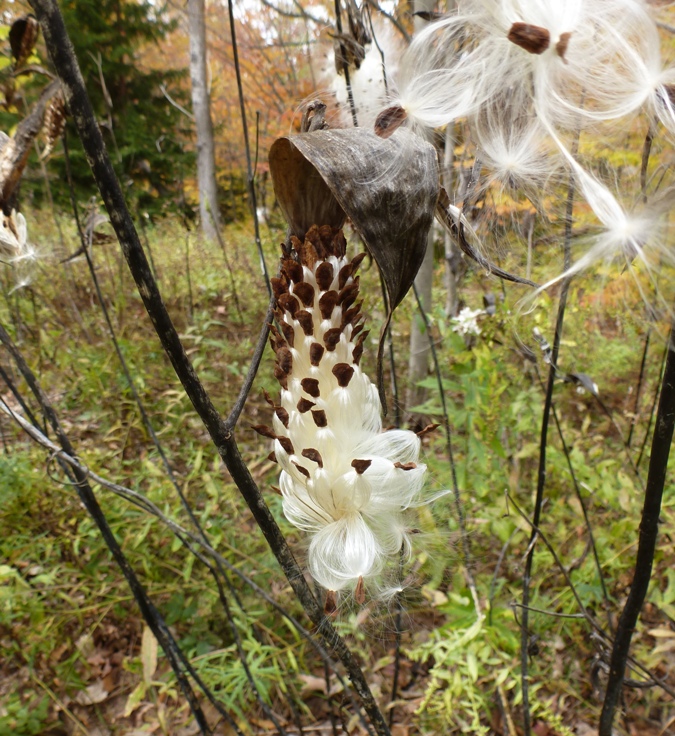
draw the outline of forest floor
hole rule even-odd
[[[555,287],[527,311],[517,306],[525,291],[469,267],[459,287],[463,305],[478,310],[486,293],[495,294],[496,312],[479,316],[480,334],[462,335],[444,314],[441,265],[430,318],[452,435],[453,458],[480,616],[468,585],[467,564],[452,492],[415,512],[415,551],[402,572],[407,587],[397,599],[341,602],[335,623],[361,664],[378,702],[391,721],[393,734],[522,734],[521,633],[523,574],[539,460],[543,396],[549,368],[532,329],[551,342],[557,299]],[[527,647],[530,709],[535,736],[596,735],[606,673],[611,635],[631,584],[656,392],[660,384],[668,320],[648,321],[635,283],[619,270],[616,274],[577,278],[571,291],[554,398],[556,414],[549,427],[544,505],[532,576]],[[191,734],[199,733],[166,658],[143,620],[122,574],[54,457],[0,413],[0,736]],[[200,677],[245,734],[278,733],[274,720],[289,734],[365,733],[340,680],[287,620],[236,576],[231,581],[229,621],[211,576],[166,525],[95,483],[96,497],[133,568]],[[77,249],[68,218],[61,219],[66,241],[61,243],[49,213],[25,213],[40,254],[30,286],[12,291],[12,269],[5,269],[1,321],[25,356],[83,463],[99,476],[139,492],[184,526],[190,525],[117,358],[86,260],[60,261]],[[114,332],[138,394],[184,496],[218,551],[307,627],[311,627],[162,352],[115,241],[93,247],[95,270]],[[146,240],[161,290],[196,370],[222,415],[229,411],[245,376],[268,304],[250,225],[225,228],[224,252],[169,221],[148,228]],[[675,495],[670,474],[651,586],[633,642],[633,661],[615,733],[660,736],[675,733]],[[235,433],[239,447],[300,562],[304,556],[303,536],[283,519],[269,445],[249,428],[271,418],[263,393],[278,394],[268,350]],[[372,372],[383,310],[375,265],[364,263],[361,293],[372,334],[362,364]],[[442,426],[423,440],[431,495],[454,485]],[[402,403],[413,300],[408,297],[394,319],[393,344]],[[18,391],[0,387],[2,402],[24,416],[37,410],[6,351],[0,364]],[[438,383],[430,372],[425,403],[415,411],[427,421],[444,421]],[[282,230],[262,229],[267,265],[274,273]],[[237,732],[204,697],[200,705],[218,735]],[[535,242],[535,270],[548,268],[555,255]],[[236,649],[235,629],[258,693],[254,692]],[[509,255],[504,266],[521,269],[520,256]],[[411,420],[411,407],[403,407],[403,426]]]

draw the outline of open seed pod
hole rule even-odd
[[[429,229],[432,223],[439,190],[439,175],[436,152],[434,147],[403,129],[385,140],[366,129],[321,130],[278,139],[271,147],[269,161],[276,196],[290,226],[291,233],[302,240],[313,223],[340,228],[348,217],[381,270],[386,287],[391,311],[399,304],[411,286],[424,257]]]

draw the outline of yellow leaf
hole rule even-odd
[[[145,626],[143,630],[141,646],[141,657],[143,668],[143,679],[145,686],[150,685],[157,666],[158,643],[153,633],[149,627]]]

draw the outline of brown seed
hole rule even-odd
[[[345,328],[344,327],[348,324],[354,324],[358,319],[360,315],[360,310],[363,302],[359,301],[353,306],[343,312],[341,320],[341,327]]]
[[[335,350],[335,348],[339,342],[342,331],[340,328],[332,328],[325,332],[323,339],[326,349],[331,352]]]
[[[298,401],[297,408],[300,413],[305,413],[317,404],[303,397]]]
[[[334,269],[331,263],[324,261],[316,268],[315,276],[318,286],[321,291],[327,291],[330,289],[334,276]]]
[[[309,352],[311,365],[314,366],[318,366],[323,355],[325,351],[324,347],[317,342],[311,344]]]
[[[348,309],[354,302],[358,296],[359,288],[359,279],[357,276],[352,282],[344,287],[339,293],[338,303],[342,306],[343,310]]]
[[[309,241],[311,243],[316,247],[321,241],[319,226],[316,224],[312,224],[305,234],[305,241]]]
[[[351,462],[351,466],[357,471],[355,472],[360,475],[364,473],[372,464],[372,460],[368,459],[355,459]]]
[[[312,378],[303,378],[301,381],[301,385],[304,391],[314,398],[318,398],[320,396],[319,383],[318,379]]]
[[[361,332],[364,326],[363,322],[361,324],[354,326],[352,330],[351,336],[352,340]]]
[[[288,285],[287,281],[285,277],[280,278],[276,277],[271,278],[271,283],[274,295],[277,301],[281,295],[287,293],[288,289]]]
[[[339,297],[338,292],[331,290],[332,291],[327,291],[319,298],[319,307],[321,315],[323,319],[330,319],[332,315],[334,308],[338,302]]]
[[[274,402],[268,392],[264,389],[263,388],[263,393],[265,400],[269,405],[274,406],[275,406]]]
[[[360,575],[354,592],[354,597],[357,604],[362,605],[365,603],[366,596],[365,593],[365,586],[362,575],[361,577]]]
[[[338,363],[332,368],[332,372],[335,376],[340,387],[347,387],[354,373],[354,368],[350,365],[346,363]]]
[[[365,258],[367,254],[365,251],[359,253],[352,259],[351,263],[353,267],[353,274],[356,273],[362,262]]]
[[[338,276],[338,289],[342,290],[351,276],[354,270],[353,261],[344,265],[340,270]]]
[[[323,428],[327,426],[327,421],[326,414],[324,410],[312,410],[311,413],[316,426],[320,428]]]
[[[318,228],[320,241],[325,249],[331,253],[331,244],[335,233],[335,229],[329,225],[323,225]]]
[[[394,467],[406,471],[414,469],[418,468],[417,467],[416,463],[412,462],[404,463],[406,464],[399,462],[394,463]]]
[[[532,54],[539,55],[543,53],[550,45],[550,33],[546,28],[521,22],[514,22],[507,36],[508,40]]]
[[[304,280],[302,265],[292,258],[286,258],[282,260],[281,269],[289,281],[293,281],[296,285]]]
[[[314,324],[312,315],[308,311],[303,309],[298,311],[295,315],[295,319],[299,322],[306,336],[312,336],[314,329]]]
[[[292,325],[288,324],[282,317],[279,322],[281,329],[287,342],[290,347],[294,346],[295,331]]]
[[[289,415],[287,410],[280,406],[275,408],[275,413],[278,418],[287,430],[289,426]]]
[[[290,350],[286,347],[280,347],[276,352],[277,361],[280,368],[285,375],[289,375],[292,370],[292,354]]]
[[[294,449],[291,441],[289,438],[282,436],[278,436],[276,439],[284,450],[288,455],[294,454]]]
[[[381,138],[385,139],[391,136],[405,121],[407,117],[406,111],[401,107],[397,105],[387,108],[381,112],[376,119],[374,127],[374,132]]]
[[[278,303],[280,307],[288,312],[293,316],[300,308],[299,302],[293,295],[289,294],[283,294],[278,298]]]
[[[271,490],[277,494],[277,495],[281,496],[283,495],[280,488],[279,488],[275,486],[270,486]]]
[[[313,306],[315,291],[313,286],[306,282],[301,282],[293,285],[293,294],[300,298],[305,307]]]
[[[363,252],[356,255],[351,261],[341,268],[338,277],[338,289],[342,290],[351,276],[354,275],[367,253]]]
[[[277,463],[278,461],[275,453],[272,451],[268,456],[268,458],[267,459],[272,462]]]
[[[301,474],[308,478],[310,477],[310,474],[308,470],[294,461],[292,463]]]
[[[353,362],[357,365],[359,364],[363,351],[363,344],[366,338],[369,334],[369,331],[364,331],[359,335],[352,353]]]
[[[324,607],[324,615],[330,618],[335,618],[337,615],[337,602],[336,593],[333,591],[327,591],[326,596]]]
[[[261,425],[251,425],[251,428],[255,431],[260,435],[272,439],[276,439],[277,436],[273,429],[267,425]]]
[[[303,450],[301,454],[308,459],[314,462],[316,462],[319,468],[322,468],[323,466],[322,456],[320,454],[316,449],[312,448],[308,448]]]
[[[337,228],[334,235],[331,243],[332,255],[338,258],[342,258],[345,254],[347,245],[345,237],[343,231]]]
[[[561,34],[558,41],[555,46],[556,52],[561,58],[566,64],[567,62],[565,56],[568,46],[570,38],[572,34],[570,32],[566,32]]]
[[[311,270],[313,270],[314,266],[319,259],[319,256],[315,247],[307,238],[300,247],[299,252],[301,263],[306,266]]]

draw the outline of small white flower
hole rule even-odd
[[[410,550],[404,515],[408,508],[419,504],[426,466],[419,464],[420,438],[408,430],[382,430],[381,407],[377,389],[359,367],[365,336],[358,297],[359,281],[355,274],[363,255],[350,261],[345,254],[346,243],[341,230],[312,226],[303,243],[292,237],[293,250],[282,257],[281,276],[273,281],[277,303],[276,318],[282,332],[273,329],[272,343],[277,359],[275,373],[282,387],[280,404],[275,409],[273,427],[257,426],[257,432],[275,439],[274,457],[281,467],[280,484],[284,514],[292,524],[310,535],[308,566],[313,577],[328,591],[354,590],[357,602],[363,602],[365,582],[375,581],[390,561],[398,563],[400,552]]]
[[[484,314],[484,310],[472,310],[468,307],[464,307],[457,316],[451,319],[453,323],[453,331],[463,335],[481,335],[481,329],[478,323],[478,317]]]

